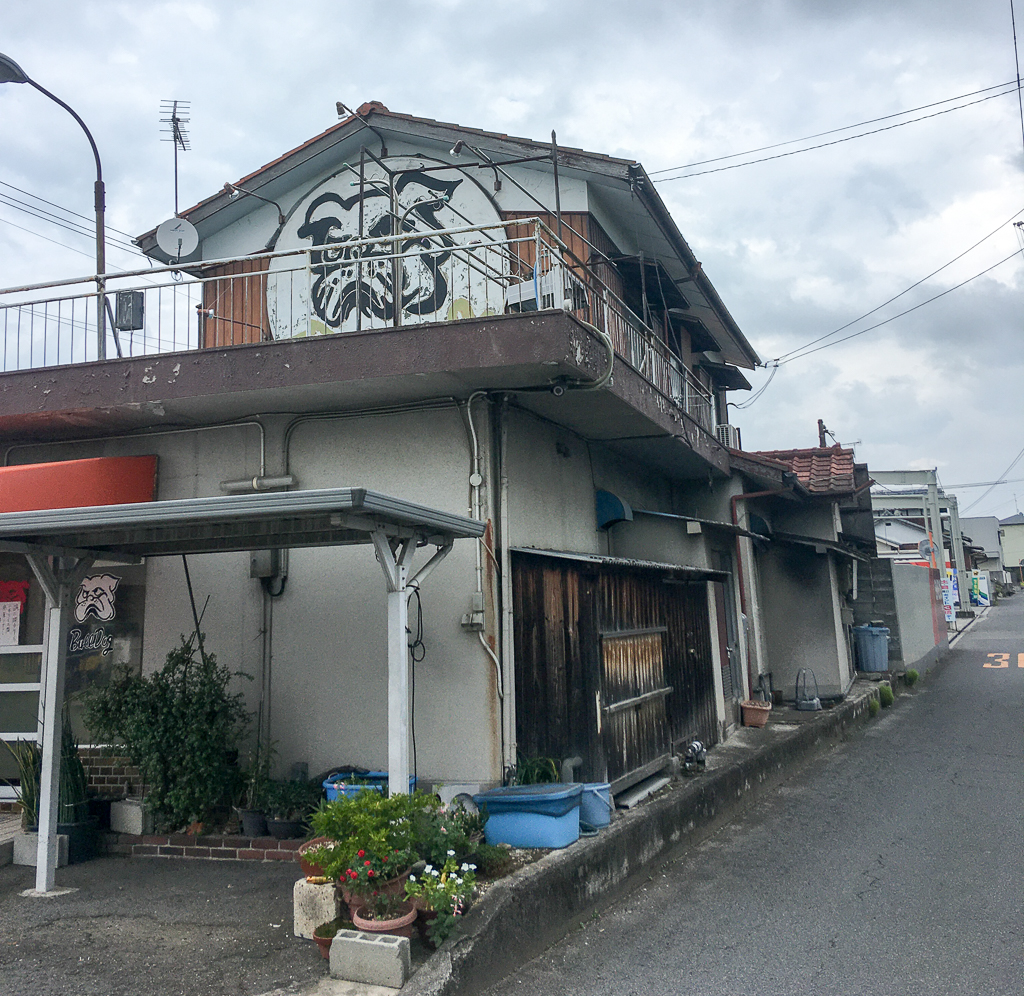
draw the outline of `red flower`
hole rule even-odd
[[[374,877],[375,873],[372,869],[368,871],[368,877]]]
[[[361,849],[356,853],[358,853],[358,857],[362,858],[365,857],[365,850]]]
[[[370,860],[366,860],[365,862],[364,860],[364,866],[370,867],[369,866],[371,865],[371,861]]]
[[[382,858],[383,863],[388,861],[388,857],[386,855],[382,856]]]

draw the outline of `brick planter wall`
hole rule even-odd
[[[143,835],[104,833],[102,846],[106,854],[139,857],[174,858],[198,858],[212,860],[287,861],[298,861],[298,850],[305,841],[301,839],[279,840],[273,837],[251,838],[240,836],[196,836],[184,834]]]
[[[79,753],[87,778],[88,787],[97,797],[107,799],[119,799],[141,792],[142,785],[138,769],[132,765],[128,758],[109,753],[111,748],[101,747],[81,747]]]

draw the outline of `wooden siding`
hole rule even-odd
[[[582,757],[584,779],[615,781],[667,752],[672,745],[695,737],[714,744],[717,734],[706,584],[666,584],[660,572],[587,564],[515,552],[512,561],[518,746],[524,756]],[[607,708],[635,696],[644,700],[626,709]]]
[[[208,280],[203,287],[203,308],[201,346],[207,348],[264,341],[272,338],[266,310],[267,271],[269,266],[269,256],[248,260],[240,260],[204,271],[204,277],[226,277],[221,280]]]

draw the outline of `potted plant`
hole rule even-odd
[[[412,903],[402,900],[399,895],[385,891],[375,891],[361,897],[362,902],[352,914],[353,925],[358,930],[370,933],[384,933],[411,938],[418,912]]]
[[[72,729],[68,710],[65,704],[62,717],[60,775],[58,802],[57,833],[68,836],[68,860],[71,864],[91,859],[96,856],[98,845],[98,820],[88,814],[88,787],[87,778]]]
[[[96,740],[123,745],[125,753],[138,768],[146,788],[146,806],[160,828],[176,830],[197,823],[214,822],[219,810],[236,796],[239,776],[234,753],[250,721],[242,694],[229,690],[234,677],[250,677],[218,664],[216,656],[194,646],[195,633],[168,654],[163,669],[145,677],[126,667],[121,668],[106,687],[92,689],[85,697],[87,725]]]
[[[258,740],[253,752],[251,764],[245,776],[243,788],[236,811],[240,821],[243,834],[251,838],[268,836],[268,829],[266,819],[267,794],[271,779],[270,775],[276,754],[276,748],[274,744],[265,745]]]
[[[410,875],[405,887],[406,896],[421,907],[421,915],[419,925],[424,941],[435,947],[440,946],[454,930],[457,924],[457,918],[465,912],[475,892],[476,876],[476,865],[468,862],[458,862],[454,850],[449,850],[443,865],[439,870],[429,863],[420,875]]]
[[[314,930],[313,935],[313,939],[317,946],[322,958],[329,959],[331,945],[334,938],[340,928],[340,922],[337,918],[318,925]]]
[[[305,830],[310,813],[319,799],[321,790],[318,783],[301,780],[270,782],[266,790],[267,828],[270,835],[278,839],[287,839],[302,836]]]
[[[22,830],[38,827],[39,792],[41,771],[41,749],[34,740],[18,740],[13,742],[0,741],[13,757],[18,767],[18,784],[14,785],[5,778],[7,785],[14,790],[21,808]]]

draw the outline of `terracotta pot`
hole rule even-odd
[[[339,880],[336,887],[341,896],[342,900],[348,907],[350,915],[354,918],[354,914],[366,901],[365,897],[355,893],[345,884],[343,880]],[[376,890],[385,894],[397,896],[404,896],[405,886],[409,876],[408,870],[401,875],[382,883]]]
[[[322,958],[329,960],[330,954],[330,950],[333,938],[326,938],[320,937],[314,933],[313,938],[316,943]]]
[[[741,703],[743,726],[758,727],[764,727],[767,723],[769,714],[772,709],[771,703],[754,700],[746,700]]]
[[[406,910],[400,915],[390,920],[375,920],[364,918],[363,913],[368,913],[367,908],[363,905],[352,916],[353,924],[357,930],[369,933],[383,933],[406,937],[411,939],[418,911],[408,903],[402,903],[400,908]]]
[[[436,948],[434,942],[430,939],[428,931],[430,926],[437,917],[437,911],[433,910],[421,909],[416,924],[422,942],[429,948]]]
[[[316,837],[302,845],[299,849],[299,854],[300,866],[303,873],[308,879],[314,877],[322,877],[324,873],[321,867],[306,860],[304,856],[306,851],[314,849],[321,845],[329,842],[329,838],[325,837]]]

